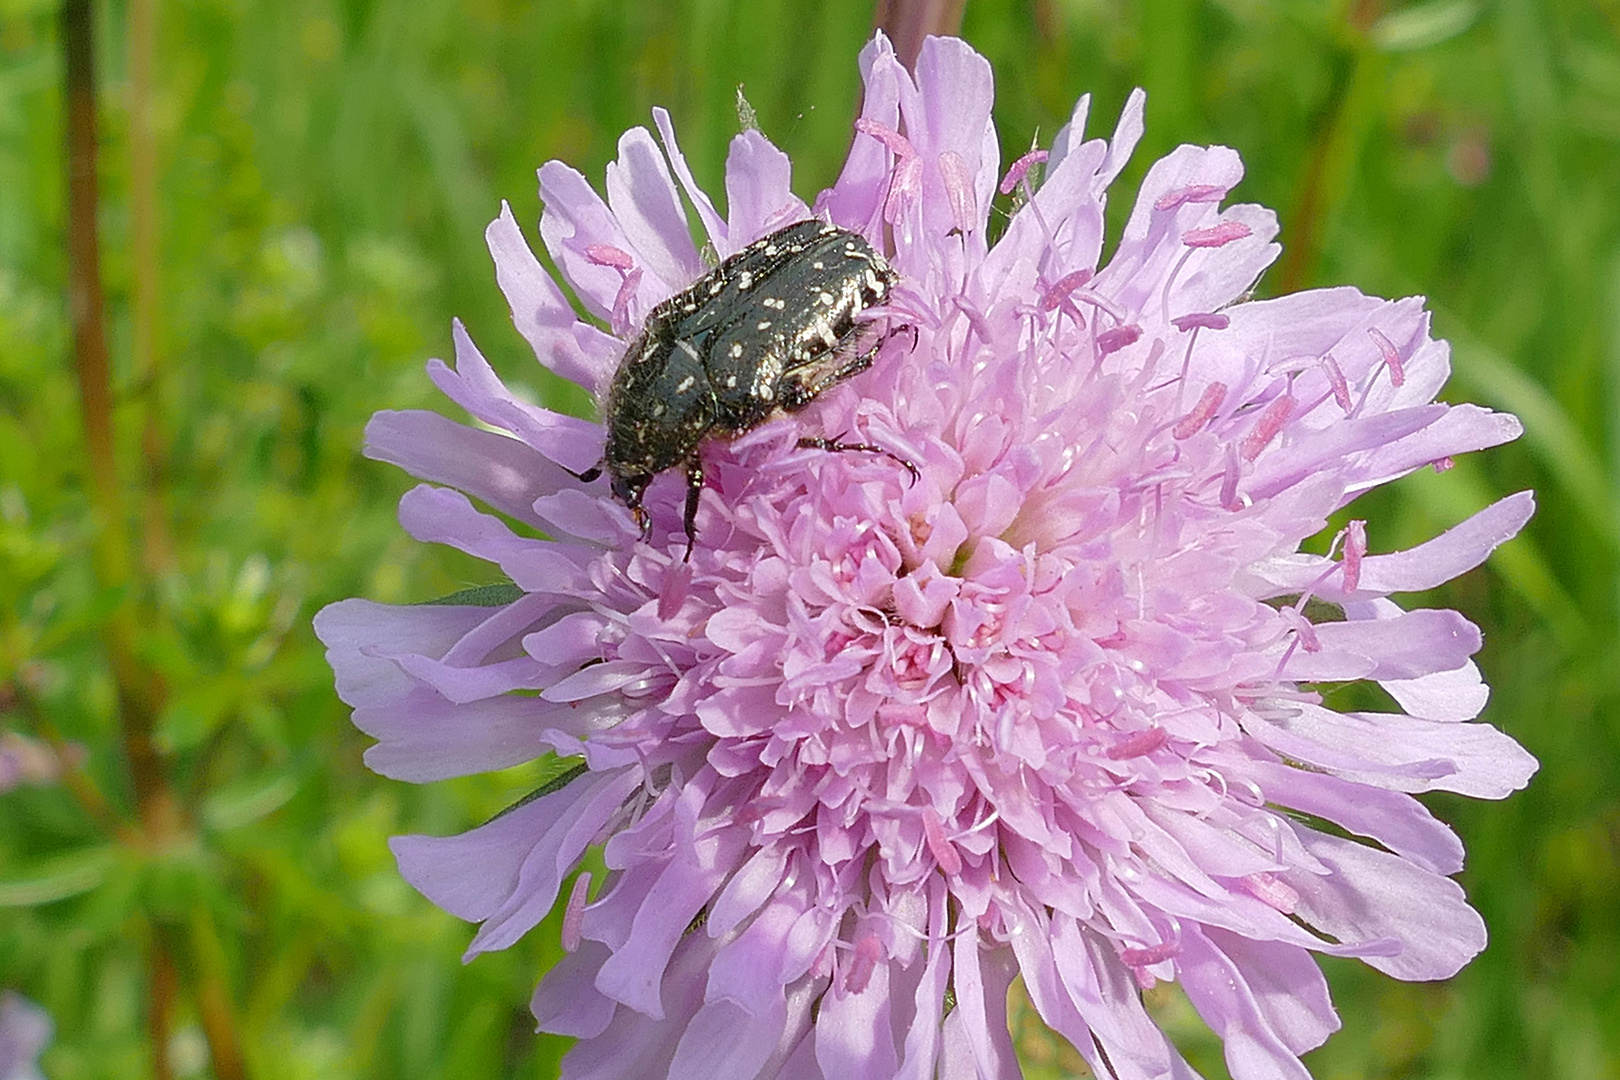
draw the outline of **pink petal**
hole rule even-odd
[[[547,369],[596,393],[607,386],[623,346],[578,319],[571,306],[530,249],[508,205],[503,201],[500,216],[486,228],[485,238],[496,268],[497,282],[508,300],[515,326]]]
[[[1300,893],[1299,915],[1314,928],[1343,942],[1393,936],[1403,944],[1396,956],[1367,956],[1366,963],[1389,975],[1406,980],[1448,979],[1484,948],[1486,936],[1483,920],[1464,901],[1462,889],[1449,879],[1419,867],[1399,857],[1356,842],[1322,834],[1296,825],[1291,827],[1307,850],[1332,871],[1326,878],[1297,872],[1285,878]]]

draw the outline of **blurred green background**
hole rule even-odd
[[[406,476],[358,457],[361,427],[375,408],[441,407],[421,371],[460,315],[509,382],[570,410],[590,406],[541,371],[511,326],[481,240],[503,197],[534,236],[537,165],[561,157],[599,181],[620,132],[667,105],[699,181],[716,193],[742,83],[765,132],[792,155],[805,198],[833,180],[847,145],[871,8],[803,0],[138,0],[98,3],[101,229],[124,519],[94,514],[65,308],[62,70],[55,0],[0,0],[0,727],[49,752],[82,746],[83,771],[0,794],[0,981],[49,1007],[59,1030],[43,1066],[53,1080],[152,1075],[156,1028],[175,1077],[554,1077],[563,1043],[530,1034],[528,992],[557,947],[550,924],[507,953],[458,963],[472,930],[429,906],[398,879],[384,838],[403,831],[452,832],[490,816],[533,782],[526,770],[417,788],[370,775],[308,623],[317,608],[347,595],[412,602],[492,579],[491,568],[407,541],[393,518]],[[963,34],[995,64],[1004,159],[1057,131],[1078,93],[1094,93],[1093,129],[1107,131],[1132,86],[1148,89],[1148,133],[1110,208],[1116,231],[1146,164],[1182,141],[1235,146],[1250,170],[1235,197],[1278,209],[1288,250],[1259,293],[1349,282],[1382,295],[1426,294],[1456,354],[1448,397],[1518,412],[1528,431],[1519,443],[1415,476],[1358,504],[1376,551],[1414,544],[1508,492],[1534,486],[1541,511],[1485,568],[1417,602],[1458,607],[1486,629],[1481,665],[1496,691],[1487,713],[1543,761],[1530,789],[1499,805],[1429,797],[1471,852],[1462,881],[1491,928],[1491,947],[1449,984],[1401,985],[1350,962],[1327,962],[1345,1029],[1307,1059],[1317,1077],[1620,1077],[1620,576],[1620,0],[1143,0],[969,0]],[[135,804],[108,627],[122,617],[140,629],[131,641],[167,809]],[[1154,992],[1154,1007],[1200,1069],[1222,1077],[1218,1046],[1174,993]],[[1016,1015],[1031,1077],[1073,1076],[1079,1064],[1023,1011]],[[109,582],[95,559],[111,547],[128,552],[133,570]],[[210,1054],[210,1045],[241,1047],[243,1071]]]

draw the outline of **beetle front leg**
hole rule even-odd
[[[683,517],[683,524],[687,542],[683,562],[689,561],[695,544],[696,528],[696,517],[704,481],[704,474],[700,457],[695,453],[687,460],[686,467],[687,489]]]
[[[802,437],[797,442],[798,448],[823,450],[830,452],[861,452],[881,454],[893,460],[907,470],[913,484],[920,479],[919,471],[913,463],[884,447],[876,444],[860,442],[846,442],[841,439],[831,439],[823,437]]]

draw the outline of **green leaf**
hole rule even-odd
[[[1406,7],[1386,14],[1375,23],[1369,32],[1369,37],[1377,48],[1386,52],[1414,51],[1437,45],[1462,33],[1470,27],[1479,14],[1479,5],[1471,0],[1431,0],[1431,2]]]
[[[267,772],[263,774],[254,774],[211,793],[203,802],[202,817],[209,828],[222,831],[237,828],[255,822],[277,810],[291,800],[298,791],[299,779],[289,772]]]
[[[522,589],[510,582],[503,582],[464,589],[441,598],[422,602],[423,606],[436,605],[459,605],[466,606],[499,607],[512,603],[525,595]]]
[[[117,859],[117,849],[109,843],[39,860],[24,868],[22,874],[0,881],[0,907],[29,907],[52,903],[89,892],[103,883]]]

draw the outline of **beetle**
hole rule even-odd
[[[800,411],[827,389],[869,368],[893,329],[861,351],[859,314],[885,301],[900,278],[884,258],[859,234],[814,218],[790,224],[753,242],[653,309],[620,360],[605,400],[606,442],[602,462],[580,477],[588,481],[607,471],[614,495],[630,509],[644,536],[650,524],[641,498],[654,476],[679,465],[686,472],[687,488],[683,519],[689,560],[695,540],[695,519],[704,478],[699,449],[710,437],[735,438],[777,414]],[[807,437],[800,446],[892,454],[877,445]],[[896,457],[914,477],[915,466]]]

